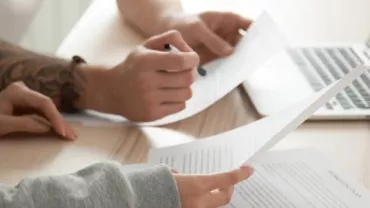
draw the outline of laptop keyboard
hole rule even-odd
[[[352,48],[298,48],[294,49],[289,49],[288,53],[296,64],[298,65],[300,70],[309,82],[312,88],[316,91],[318,91],[331,84],[342,77],[359,64],[363,64],[363,62],[359,56],[355,52]],[[363,74],[341,92],[336,95],[337,96],[325,105],[327,109],[334,109],[334,106],[340,105],[342,109],[351,109],[355,108],[364,109],[370,109],[370,74],[367,72]]]

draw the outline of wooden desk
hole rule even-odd
[[[165,143],[170,143],[174,140],[180,138],[192,139],[205,137],[229,130],[256,120],[258,117],[243,90],[239,87],[203,112],[188,119],[159,128],[140,128],[123,126],[115,127],[85,127],[78,124],[73,124],[80,136],[76,142],[66,142],[50,138],[37,138],[0,141],[0,182],[15,183],[23,177],[31,175],[58,174],[74,171],[98,161],[109,159],[114,159],[126,163],[145,162],[150,141],[160,139]],[[338,1],[304,0],[306,1],[287,0],[282,3],[273,1],[209,0],[197,1],[196,5],[190,0],[183,5],[190,11],[200,11],[202,4],[218,9],[227,2],[226,9],[245,8],[245,13],[255,17],[258,13],[258,9],[264,8],[269,11],[285,31],[292,31],[289,36],[295,44],[306,40],[314,42],[332,40],[358,41],[364,39],[370,30],[370,18],[367,12],[370,2],[366,0],[343,0],[337,10],[343,13],[343,20],[340,25],[329,23],[338,17],[337,13],[330,11],[330,17],[314,24],[318,19],[317,14],[323,16],[330,6]],[[114,0],[96,0],[63,43],[58,52],[58,56],[69,57],[75,54],[79,54],[86,58],[90,63],[113,65],[123,60],[129,51],[142,40],[139,35],[122,23],[119,18],[115,7]],[[357,121],[355,122],[307,122],[276,146],[275,149],[314,147],[324,152],[338,164],[370,189],[370,169],[369,164],[370,153],[369,144],[370,134],[368,121]],[[353,34],[346,31],[336,34],[345,27],[354,29],[352,23],[355,19],[358,24],[365,25]],[[343,9],[349,6],[349,2],[353,2],[353,8],[357,11],[353,17]],[[315,14],[315,18],[310,18],[306,15],[301,15],[297,10],[291,10],[286,6],[303,10],[310,14]],[[324,31],[321,35],[314,32],[314,27],[320,27]],[[312,5],[325,5],[320,10]],[[302,32],[301,28],[306,28],[306,32]],[[329,36],[328,31],[335,35]],[[299,16],[302,22],[298,23]]]

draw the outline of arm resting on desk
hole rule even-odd
[[[169,169],[165,166],[159,166],[150,168],[137,166],[131,166],[123,167],[117,163],[100,163],[81,170],[73,174],[58,176],[51,176],[25,179],[15,187],[0,186],[0,207],[7,208],[13,208],[17,207],[28,208],[34,207],[41,208],[59,207],[68,208],[77,208],[81,207],[92,208],[114,208],[118,207],[123,208],[136,208],[152,207],[173,208],[180,207],[180,202],[175,181]]]
[[[97,84],[102,75],[103,70],[97,67],[88,66],[87,64],[81,64],[76,66],[75,70],[72,70],[70,61],[65,60],[38,54],[28,51],[20,47],[4,41],[0,40],[0,91],[4,90],[10,84],[17,81],[22,81],[31,89],[39,92],[51,98],[57,107],[63,110],[67,108],[66,105],[74,105],[76,109],[94,108],[94,93],[97,92],[99,84]]]

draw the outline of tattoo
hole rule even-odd
[[[31,89],[39,92],[51,98],[55,103],[58,108],[64,111],[72,111],[74,103],[78,100],[80,95],[84,90],[82,85],[85,80],[79,72],[73,69],[74,68],[69,62],[64,60],[41,55],[25,50],[20,47],[11,44],[0,40],[0,92],[10,84],[17,81],[22,81]]]

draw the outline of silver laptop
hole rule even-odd
[[[370,38],[368,43],[362,45],[313,47],[291,48],[282,51],[272,58],[260,69],[247,80],[243,84],[257,111],[264,116],[270,115],[282,110],[303,99],[314,92],[319,90],[339,79],[359,64],[369,65],[370,61]],[[368,71],[328,102],[313,115],[311,119],[370,119],[370,72]]]

